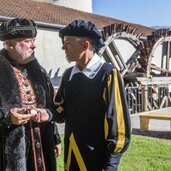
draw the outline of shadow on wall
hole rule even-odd
[[[53,77],[52,74],[52,70],[51,68],[48,74],[51,79],[52,82],[54,87],[56,88],[54,89],[58,89],[60,84],[61,78],[63,76],[58,76],[58,75],[60,68],[58,68]]]

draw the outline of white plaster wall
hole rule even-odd
[[[83,11],[92,13],[92,0],[34,0],[37,1],[42,2],[46,2],[58,5],[67,7]]]
[[[65,54],[63,50],[62,49],[62,42],[58,35],[58,32],[53,31],[41,30],[39,28],[38,32],[38,36],[37,34],[36,41],[37,47],[35,51],[36,51],[36,56],[42,66],[44,66],[48,73],[51,68],[52,70],[52,74],[53,74],[58,70],[56,69],[60,68],[59,73],[61,76],[65,69],[73,65],[75,63],[68,63],[65,57]]]
[[[58,0],[54,1],[54,4],[64,6],[75,9],[83,11],[92,13],[92,0]]]

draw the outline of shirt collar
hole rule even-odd
[[[74,75],[74,74],[79,73],[81,73],[88,77],[88,78],[93,79],[96,75],[100,69],[104,62],[105,61],[101,58],[100,58],[96,53],[93,57],[82,71],[81,72],[77,66],[76,64],[72,69],[71,74],[69,80],[70,81]]]

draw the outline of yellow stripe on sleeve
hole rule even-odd
[[[108,132],[109,128],[106,116],[106,114],[105,114],[104,127],[105,140],[106,138],[107,140]]]
[[[104,129],[105,139],[107,139],[108,133],[108,127],[109,129],[107,119],[106,116],[106,115],[105,113],[104,124]],[[103,94],[103,98],[106,104],[107,104],[106,97],[106,88],[104,88]]]
[[[103,98],[105,102],[105,104],[107,104],[106,97],[106,88],[104,88],[103,94]]]
[[[107,84],[108,88],[108,93],[110,96],[111,92],[111,87],[112,75],[109,75],[107,83],[109,84]],[[109,96],[108,96],[108,100],[109,102],[111,97]]]
[[[120,92],[120,89],[118,81],[118,77],[116,69],[114,69],[114,81],[115,87],[114,91],[115,101],[116,113],[118,132],[118,139],[115,150],[113,151],[116,152],[120,152],[122,149],[124,145],[125,141],[125,130],[124,117],[122,104]]]

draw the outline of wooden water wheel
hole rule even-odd
[[[115,24],[103,28],[103,35],[105,42],[105,46],[100,50],[100,54],[107,62],[111,62],[121,73],[124,79],[127,90],[127,97],[130,110],[133,113],[157,109],[169,106],[171,101],[170,95],[171,79],[171,68],[170,64],[171,52],[171,48],[170,44],[171,40],[171,32],[167,29],[162,29],[154,31],[150,36],[144,37],[141,35],[136,35],[135,33],[136,29],[130,26],[123,23],[119,24],[115,23]]]

